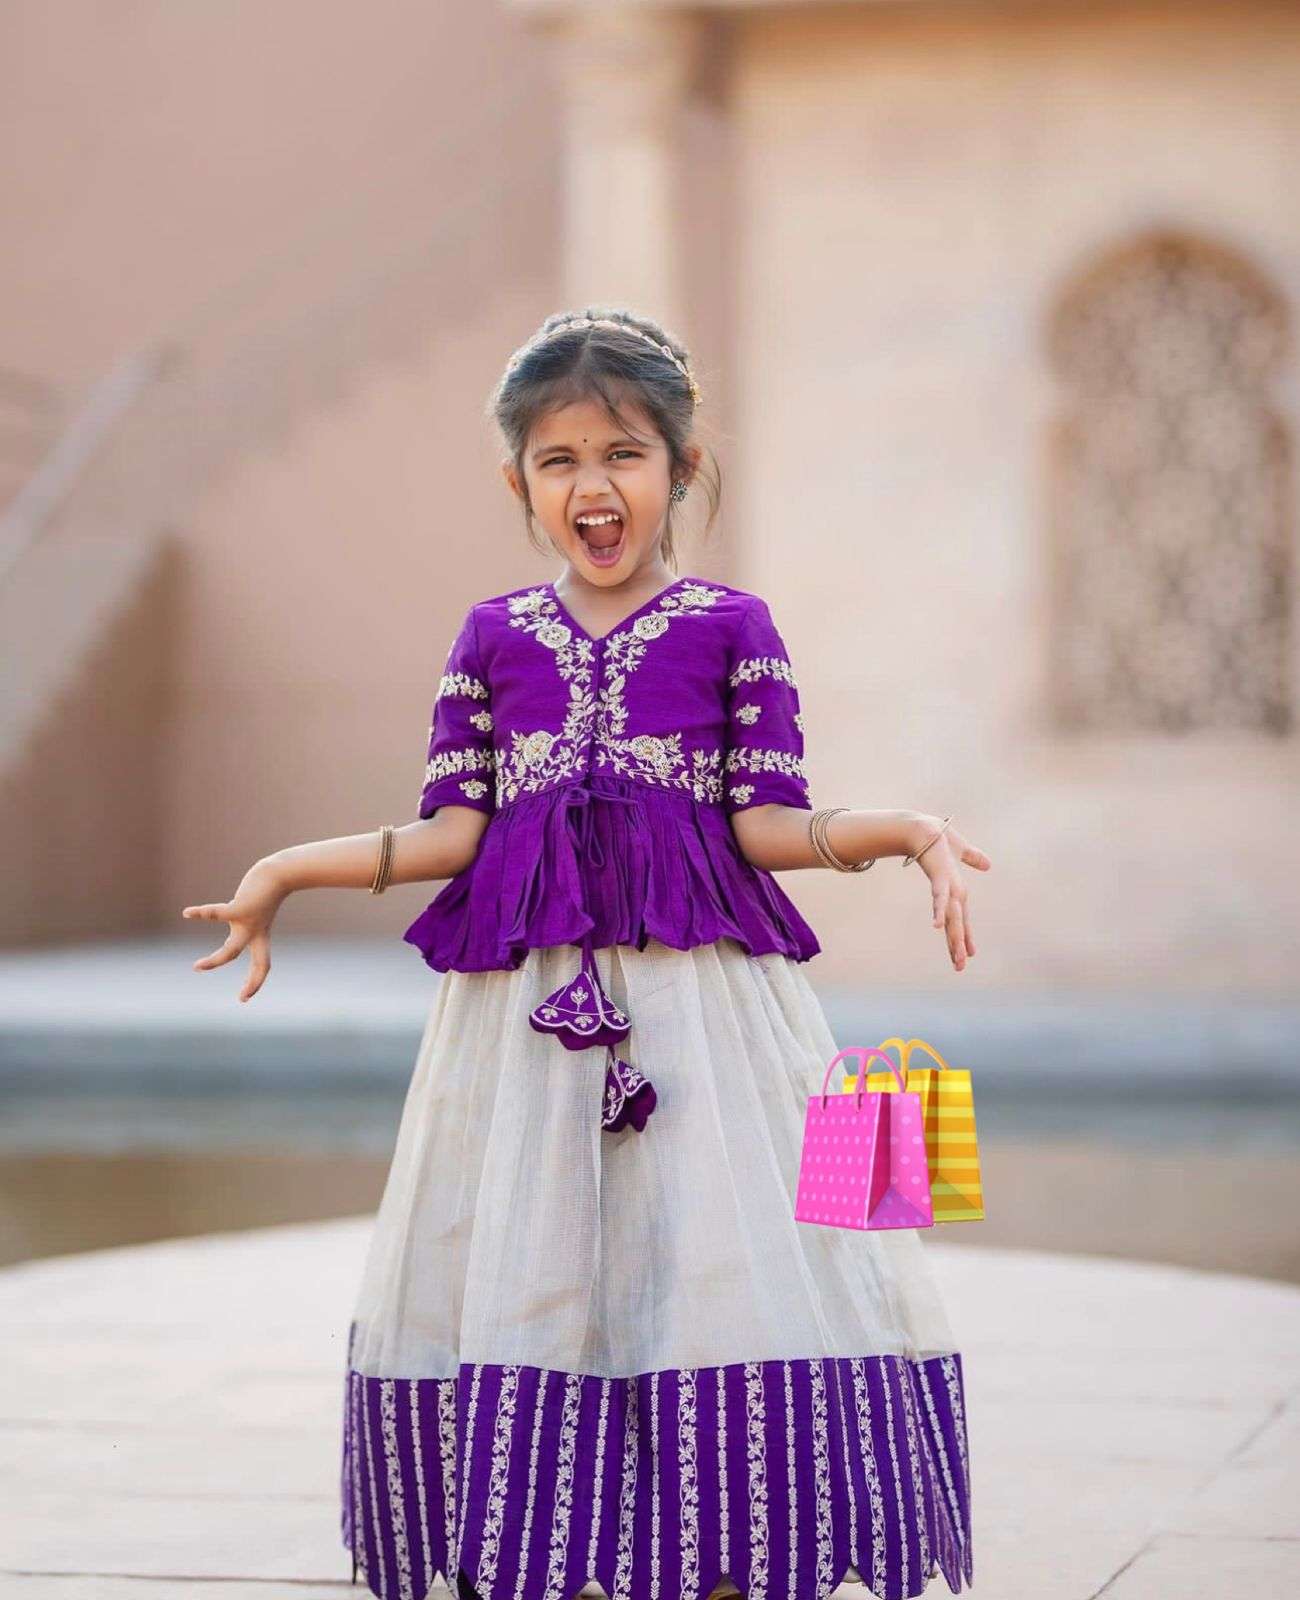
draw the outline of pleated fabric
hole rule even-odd
[[[435,1576],[463,1572],[485,1600],[565,1600],[593,1580],[617,1600],[703,1600],[726,1577],[756,1600],[820,1600],[856,1573],[879,1600],[919,1595],[937,1570],[956,1594],[972,1577],[970,1482],[962,1361],[917,1230],[866,1233],[794,1222],[793,1206],[805,1109],[836,1046],[802,966],[782,954],[755,956],[724,940],[682,952],[658,943],[596,952],[601,985],[638,1020],[636,1065],[654,1078],[659,1103],[644,1129],[600,1130],[604,1051],[569,1051],[529,1027],[528,1013],[573,965],[571,947],[533,950],[517,970],[448,974],[431,1004],[349,1327],[341,1481],[343,1538],[374,1595],[422,1600]]]

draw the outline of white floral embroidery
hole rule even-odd
[[[865,1467],[870,1506],[872,1547],[872,1572],[868,1583],[871,1588],[883,1590],[886,1580],[886,1539],[883,1495],[876,1452],[865,1358],[854,1357],[849,1360],[854,1389],[857,1430],[857,1446],[860,1450]]]
[[[827,1390],[824,1358],[809,1360],[808,1369],[811,1380],[816,1533],[817,1593],[829,1596],[834,1587],[832,1493],[831,1488]],[[917,1489],[918,1504],[923,1505],[922,1491],[918,1482]]]
[[[537,613],[544,605],[554,609],[550,602],[545,588],[537,588],[520,595],[512,596],[508,603],[512,617],[525,616]]]
[[[492,714],[487,710],[471,714],[469,720],[473,726],[485,733],[492,731],[494,726]]]
[[[437,698],[448,697],[470,698],[476,700],[487,700],[489,691],[487,687],[481,680],[463,673],[443,674],[439,682]]]
[[[794,712],[792,719],[794,724],[801,734],[804,732],[804,721],[802,712]]]
[[[528,632],[554,652],[557,670],[569,688],[569,702],[562,731],[511,732],[511,749],[497,752],[497,804],[550,788],[583,771],[587,748],[594,745],[595,762],[621,776],[631,776],[665,787],[683,788],[701,800],[722,800],[722,752],[695,750],[687,761],[680,730],[669,734],[625,736],[627,712],[623,697],[627,676],[639,667],[649,642],[665,633],[674,619],[704,616],[726,592],[692,582],[659,598],[658,607],[605,638],[605,655],[611,674],[596,696],[593,680],[593,646],[558,620],[558,604],[542,589],[511,599],[512,625]]]
[[[556,621],[546,623],[535,630],[535,636],[539,642],[551,649],[558,651],[568,644],[573,637],[570,629],[561,622]]]
[[[613,1594],[616,1598],[629,1594],[633,1546],[633,1534],[636,1499],[638,1448],[640,1434],[638,1381],[636,1375],[624,1379],[625,1399],[624,1438],[619,1495],[619,1524],[616,1567]]]
[[[542,1418],[548,1383],[551,1373],[549,1369],[542,1368],[539,1375],[531,1438],[525,1508],[520,1546],[521,1551],[530,1549],[531,1530],[537,1495],[537,1490]],[[528,1563],[521,1560],[518,1564],[515,1594],[515,1600],[522,1600],[523,1591]]]
[[[565,1374],[564,1402],[556,1464],[555,1496],[549,1544],[549,1554],[545,1600],[555,1600],[562,1592],[573,1504],[573,1495],[576,1466],[576,1441],[583,1382],[582,1374],[570,1372]]]
[[[792,753],[775,749],[751,746],[734,746],[728,751],[725,764],[727,772],[742,770],[757,773],[776,771],[796,779],[806,787],[806,778],[802,762],[799,757]]]
[[[459,787],[466,796],[472,799],[479,799],[488,793],[488,785],[478,779],[461,781]]]
[[[750,1561],[749,1583],[747,1593],[751,1600],[767,1600],[770,1556],[768,1534],[769,1523],[766,1466],[766,1427],[762,1364],[758,1362],[747,1362],[744,1369],[746,1392],[746,1455],[747,1459]]]
[[[729,792],[731,798],[741,805],[747,805],[754,795],[754,786],[747,784],[741,784],[730,787]]]
[[[627,709],[623,698],[627,677],[640,667],[649,641],[664,634],[674,619],[704,616],[725,593],[694,582],[660,598],[659,609],[637,619],[630,627],[609,635],[605,652],[614,672],[599,695],[596,764],[609,767],[616,775],[634,777],[660,786],[686,789],[698,800],[722,800],[721,751],[693,750],[688,761],[682,746],[682,733],[626,737]]]
[[[459,773],[492,770],[495,765],[495,752],[473,747],[446,750],[435,753],[427,762],[424,781],[425,788],[445,777]]]
[[[397,1563],[397,1590],[401,1600],[415,1600],[415,1590],[411,1584],[411,1552],[407,1534],[407,1500],[402,1484],[402,1465],[397,1457],[397,1378],[380,1378],[379,1383],[379,1434],[384,1446],[384,1472],[387,1482],[387,1499],[392,1527],[392,1553]]]
[[[678,1464],[679,1504],[678,1513],[681,1590],[684,1596],[698,1594],[700,1579],[699,1478],[698,1469],[696,1367],[678,1370]]]
[[[787,684],[794,689],[797,685],[789,661],[781,658],[759,657],[742,659],[727,680],[732,688],[744,683],[753,683],[764,677],[769,677]]]
[[[752,726],[760,717],[762,709],[758,704],[750,702],[737,707],[735,714],[738,721],[748,726]]]
[[[651,612],[637,618],[632,626],[632,631],[639,640],[648,641],[661,636],[668,628],[668,617],[661,612]]]

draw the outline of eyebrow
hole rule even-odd
[[[575,453],[573,446],[563,443],[554,443],[536,449],[532,454],[532,459],[536,461],[546,454],[558,451],[567,451],[571,453]],[[627,436],[618,436],[609,441],[608,448],[617,445],[629,445],[639,448],[643,448],[642,443]]]

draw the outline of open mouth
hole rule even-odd
[[[612,519],[593,523],[575,521],[575,529],[583,542],[587,556],[596,567],[611,567],[618,563],[624,548],[624,524],[620,515]]]

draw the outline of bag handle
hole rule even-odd
[[[909,1069],[911,1053],[914,1047],[919,1047],[933,1058],[940,1068],[954,1070],[932,1046],[922,1039],[914,1037],[906,1041],[898,1037],[892,1037],[882,1042],[881,1049],[886,1050],[893,1046],[898,1048],[902,1065],[905,1072]]]
[[[856,1046],[840,1050],[828,1063],[823,1080],[821,1095],[822,1109],[826,1108],[827,1086],[831,1072],[836,1065],[848,1057],[856,1057],[859,1062],[859,1085],[855,1093],[855,1109],[860,1109],[866,1081],[866,1063],[870,1057],[876,1056],[881,1058],[894,1073],[901,1091],[906,1092],[905,1080],[899,1068],[881,1048]]]

